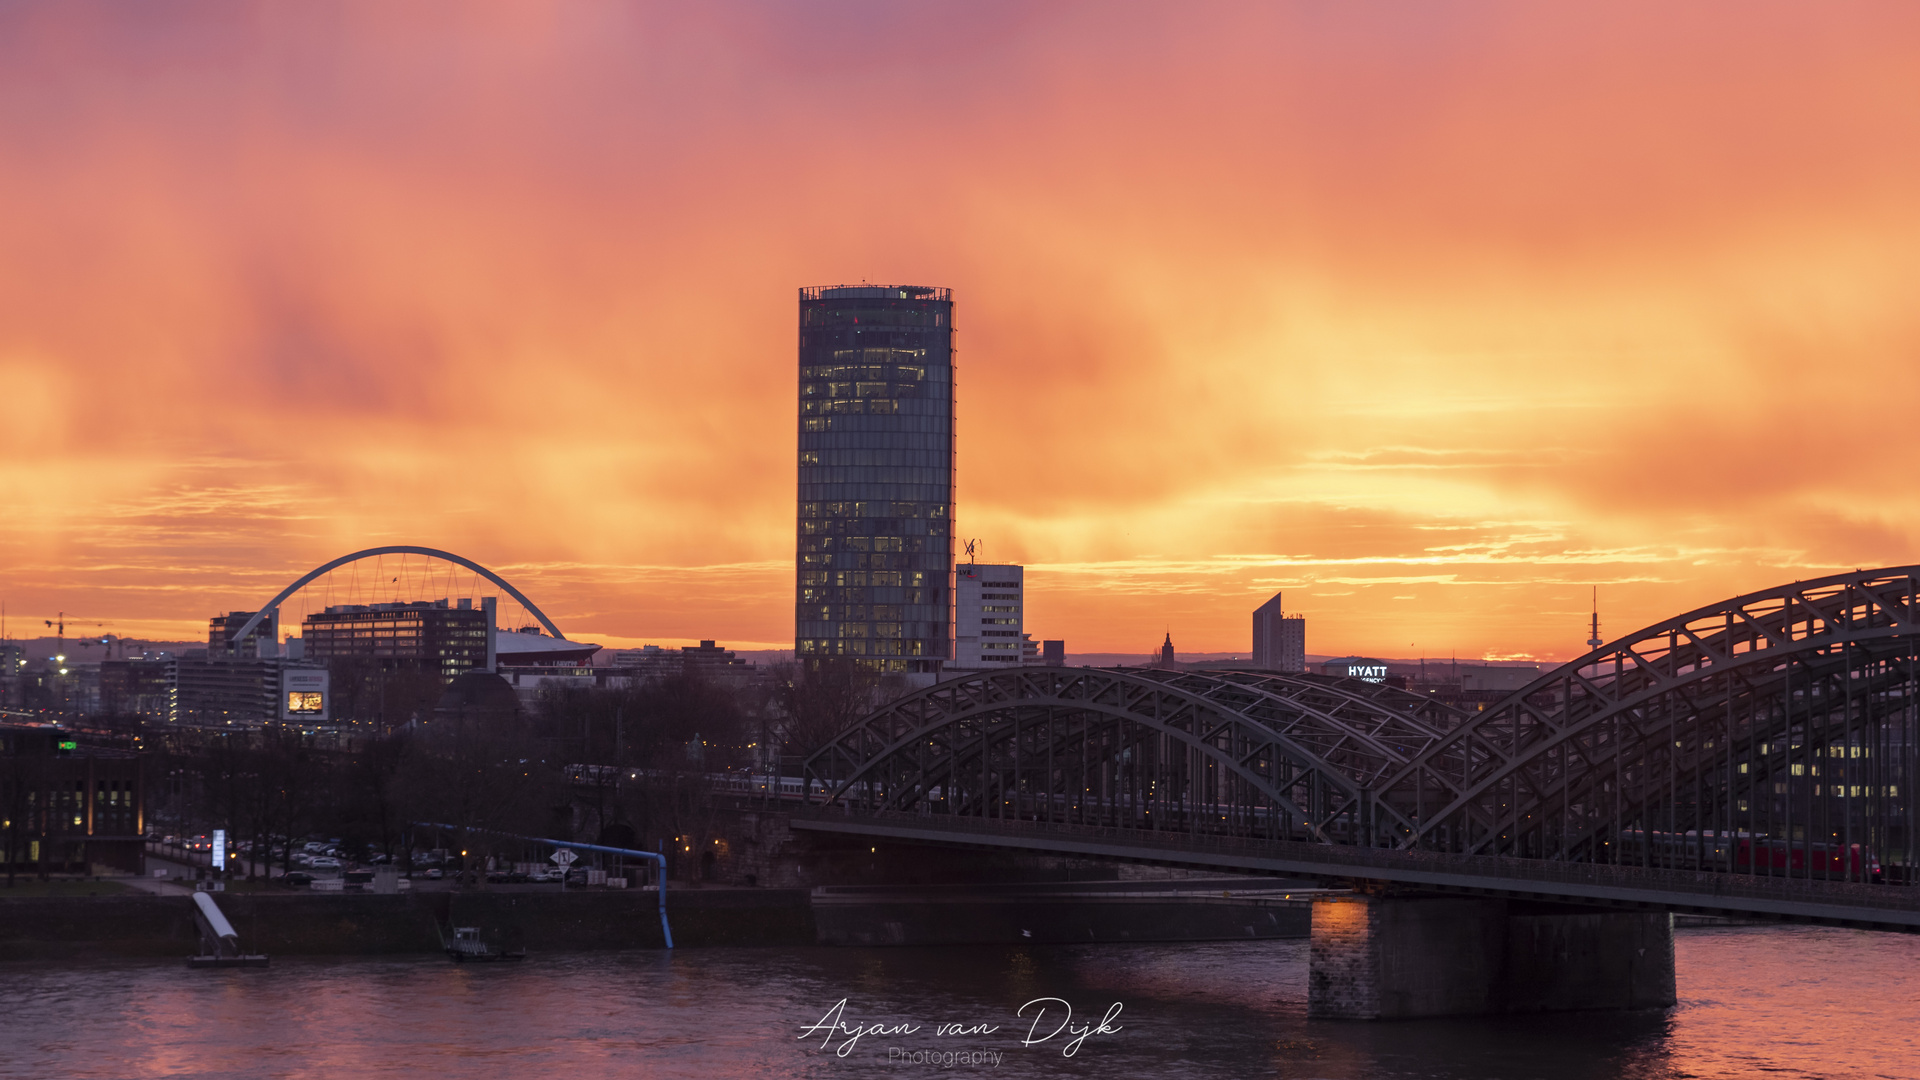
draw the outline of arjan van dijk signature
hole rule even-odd
[[[1039,1045],[1064,1037],[1059,1046],[1064,1057],[1073,1057],[1090,1037],[1120,1032],[1124,1028],[1114,1023],[1124,1006],[1115,1001],[1099,1019],[1075,1021],[1072,1006],[1064,999],[1044,996],[1023,1004],[1015,1015],[1028,1023],[1028,1030],[1016,1043],[1024,1048]],[[868,1036],[895,1037],[919,1034],[925,1025],[910,1021],[891,1024],[850,1022],[846,1016],[847,999],[843,998],[830,1007],[819,1021],[801,1029],[798,1039],[821,1038],[821,1049],[829,1049],[842,1058],[850,1055],[860,1040]],[[983,1037],[1000,1032],[1001,1024],[979,1022],[951,1021],[936,1025],[931,1034],[938,1039],[959,1036]],[[998,1065],[999,1055],[993,1052],[990,1063]],[[904,1053],[896,1048],[889,1049],[896,1057]]]

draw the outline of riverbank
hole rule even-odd
[[[1326,892],[1308,882],[1245,878],[1197,879],[955,886],[828,886],[813,890],[812,905],[818,943],[838,945],[948,945],[1020,942],[1037,944],[1054,943],[1187,942],[1305,938],[1310,934],[1312,896]]]
[[[1310,920],[1308,899],[1280,885],[1237,881],[899,888],[670,888],[667,911],[677,947],[1193,941],[1306,937]],[[662,947],[663,941],[655,893],[643,890],[506,890],[427,891],[400,895],[225,892],[213,895],[248,951],[274,956],[372,956],[438,952],[441,927],[479,926],[486,940],[502,947],[549,953]],[[191,895],[0,897],[0,961],[187,956],[199,948]]]
[[[659,947],[664,943],[653,892],[578,892],[546,894],[475,891],[410,895],[214,894],[247,951],[270,955],[359,956],[438,952],[442,947],[438,926],[478,925],[489,940],[508,947],[554,952]],[[185,956],[199,947],[191,897],[144,895],[58,899],[0,898],[0,961]],[[669,890],[669,910],[676,946],[813,944],[815,933],[806,891],[767,889]]]

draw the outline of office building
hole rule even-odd
[[[643,679],[659,679],[688,674],[731,686],[744,685],[758,677],[760,672],[757,666],[736,656],[734,652],[720,647],[712,640],[702,640],[698,646],[684,646],[677,649],[646,645],[639,649],[616,650],[613,654],[613,668],[627,677]]]
[[[233,658],[216,656],[185,658],[169,662],[171,684],[167,719],[174,724],[203,727],[256,727],[265,723],[326,724],[332,720],[331,673],[319,664],[276,657]]]
[[[24,648],[20,645],[0,643],[0,707],[17,706],[21,704],[21,687],[26,664]]]
[[[136,716],[157,721],[167,720],[171,712],[174,661],[170,658],[103,660],[99,666],[101,713],[111,716]]]
[[[257,613],[250,611],[238,611],[212,617],[209,624],[208,647],[209,656],[215,658],[230,656],[246,658],[273,657],[278,655],[279,612],[275,609],[257,624],[244,641],[234,641],[235,637],[246,622]]]
[[[1024,567],[1010,564],[961,564],[955,570],[955,643],[953,665],[964,669],[1023,663],[1025,636],[1023,629]]]
[[[1256,668],[1285,673],[1302,673],[1306,672],[1305,621],[1303,617],[1285,615],[1282,608],[1282,593],[1277,593],[1253,612],[1252,665]]]
[[[795,632],[796,658],[808,669],[838,657],[880,673],[936,674],[951,655],[952,634],[954,404],[952,300],[946,289],[866,285],[801,289],[799,304],[798,494]]]
[[[144,874],[144,790],[141,754],[133,751],[93,745],[71,730],[50,727],[0,726],[0,807],[7,808],[6,828],[0,828],[0,872],[97,874],[108,871]]]
[[[384,671],[409,670],[434,673],[447,682],[465,670],[490,667],[491,621],[487,607],[463,598],[454,603],[447,600],[332,606],[306,617],[301,630],[306,661],[323,666],[350,659],[364,660]]]

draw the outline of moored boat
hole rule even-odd
[[[481,939],[478,927],[454,927],[451,940],[443,939],[446,953],[458,963],[473,962],[516,961],[525,959],[525,950],[504,950],[494,949]]]

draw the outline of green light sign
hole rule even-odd
[[[72,750],[77,749],[77,741],[61,741],[58,745],[59,750]]]

